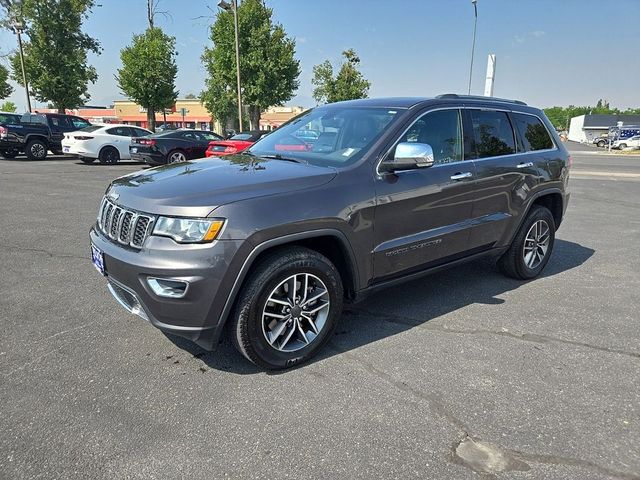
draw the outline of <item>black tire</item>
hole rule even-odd
[[[115,148],[110,146],[106,146],[101,149],[98,158],[101,164],[116,164],[120,160],[119,151]]]
[[[48,147],[46,143],[42,140],[38,139],[32,139],[27,142],[25,150],[26,155],[29,160],[42,160],[46,158],[47,154]]]
[[[524,280],[535,278],[540,274],[547,264],[552,253],[555,239],[555,222],[552,214],[547,208],[539,205],[533,206],[512,242],[509,248],[498,261],[498,265],[501,271],[506,275],[513,278]],[[531,266],[527,265],[527,258],[525,255],[525,241],[527,241],[527,248],[530,248],[532,244],[535,245],[534,250],[538,252],[538,240],[532,243],[527,238],[536,222],[544,222],[540,226],[546,225],[548,227],[549,239],[547,247],[543,257],[539,263],[535,263]]]
[[[233,342],[238,351],[249,360],[258,366],[267,369],[283,369],[305,362],[316,354],[332,336],[341,314],[343,301],[343,289],[340,274],[328,259],[315,251],[301,247],[286,247],[274,251],[262,260],[250,273],[237,299],[233,315],[230,320],[229,331]],[[329,306],[325,319],[316,336],[306,345],[294,351],[282,351],[268,343],[263,326],[263,309],[267,306],[267,301],[275,288],[293,274],[309,273],[322,281],[328,294]],[[312,330],[306,330],[308,335]]]
[[[597,141],[597,146],[602,148],[603,147],[605,146],[605,142],[603,141],[599,141],[598,143]]]
[[[80,157],[80,159],[83,163],[87,164],[91,164],[97,159],[93,158],[85,157]]]
[[[626,148],[627,146],[627,145],[623,143],[624,144],[620,144],[618,147],[618,149],[622,150]]]
[[[3,157],[8,159],[12,159],[16,157],[19,153],[18,151],[14,150],[8,150],[4,151],[1,151],[0,154]]]
[[[185,152],[179,149],[178,149],[170,151],[167,155],[167,164],[177,163],[181,163],[187,160],[187,157]]]

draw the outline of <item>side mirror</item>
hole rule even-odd
[[[428,144],[424,143],[406,142],[402,142],[397,145],[393,157],[385,160],[380,165],[380,170],[390,172],[430,167],[434,164],[434,157],[432,147]]]

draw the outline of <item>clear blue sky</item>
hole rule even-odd
[[[615,108],[640,107],[640,0],[478,0],[478,29],[472,93],[482,94],[488,53],[498,55],[494,95],[520,99],[537,106],[596,104],[597,98],[606,98]],[[466,93],[467,88],[473,21],[473,9],[470,0],[266,0],[267,5],[274,9],[274,21],[282,23],[289,35],[297,39],[297,55],[302,67],[299,91],[289,104],[312,106],[311,68],[325,59],[339,62],[341,50],[353,47],[360,56],[363,74],[372,82],[370,96],[434,95],[446,92]],[[103,54],[91,57],[100,78],[90,89],[92,104],[107,105],[121,96],[113,77],[119,65],[119,50],[130,42],[132,33],[141,33],[146,25],[146,0],[98,0],[103,6],[95,8],[84,30],[101,41]],[[208,42],[208,26],[213,15],[207,6],[215,10],[216,0],[161,0],[161,8],[170,12],[171,19],[158,18],[157,23],[177,39],[179,75],[176,83],[181,95],[201,92],[205,73],[199,57]],[[3,31],[0,35],[1,54],[16,46],[15,36]],[[11,98],[22,110],[25,106],[23,91],[17,88]]]

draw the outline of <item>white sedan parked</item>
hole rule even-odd
[[[92,163],[97,159],[104,164],[114,164],[121,160],[126,160],[130,159],[129,147],[133,137],[139,137],[151,135],[150,131],[139,127],[121,124],[106,124],[102,125],[92,125],[77,131],[66,133],[62,142],[63,153],[78,156],[84,163]]]

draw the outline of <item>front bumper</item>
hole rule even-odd
[[[111,293],[125,309],[147,320],[159,330],[189,339],[207,350],[212,350],[216,345],[224,325],[222,313],[233,283],[229,274],[231,262],[240,245],[240,241],[219,240],[211,244],[180,245],[167,238],[150,236],[142,249],[138,250],[116,244],[92,227],[90,233],[91,242],[103,252],[105,271]],[[170,298],[157,296],[146,282],[149,277],[170,278],[184,280],[190,284],[184,298]]]

